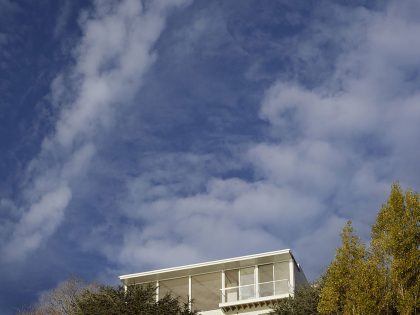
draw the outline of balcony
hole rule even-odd
[[[272,303],[279,299],[286,297],[293,293],[290,283],[288,279],[282,279],[284,280],[279,280],[245,285],[233,287],[228,287],[220,290],[221,292],[221,300],[219,307],[225,311],[234,309],[243,306],[259,305]]]

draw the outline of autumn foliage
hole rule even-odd
[[[355,234],[350,221],[346,224],[341,235],[342,243],[341,247],[337,249],[336,257],[327,269],[324,284],[320,294],[320,301],[318,305],[319,314],[371,315],[386,314],[400,314],[405,315],[420,314],[420,203],[418,193],[409,190],[404,193],[398,184],[393,184],[389,198],[380,210],[372,229],[370,246],[367,248]]]
[[[408,315],[420,314],[420,205],[419,194],[410,190],[404,192],[396,182],[392,187],[389,198],[379,211],[375,222],[372,227],[370,245],[366,246],[354,231],[351,221],[347,222],[341,233],[341,246],[337,248],[335,257],[328,267],[325,273],[312,289],[297,290],[293,298],[285,299],[278,304],[273,313],[279,315],[299,315],[312,314],[335,315],[391,315],[395,314]]]

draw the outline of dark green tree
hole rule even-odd
[[[126,292],[123,287],[101,286],[98,290],[94,291],[87,290],[79,296],[74,311],[73,315],[156,315],[160,314],[171,315],[191,315],[196,313],[189,310],[188,304],[183,304],[177,298],[167,295],[156,302],[155,290],[153,287],[129,286]]]
[[[46,293],[42,299],[35,305],[28,310],[18,312],[19,315],[126,315],[193,315],[198,313],[189,310],[189,304],[181,303],[178,298],[167,295],[156,302],[155,288],[152,286],[147,287],[135,286],[131,286],[125,291],[123,287],[118,287],[99,285],[94,284],[88,285],[77,279],[72,278],[64,282],[54,289]]]
[[[295,291],[294,297],[290,297],[280,300],[275,306],[273,312],[270,314],[277,315],[314,315],[319,314],[317,310],[317,306],[319,302],[319,297],[320,289],[322,285],[321,280],[319,282],[309,285],[302,286]]]

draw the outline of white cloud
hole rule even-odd
[[[259,144],[253,147],[249,152],[250,159],[254,164],[256,171],[261,173],[261,175],[280,185],[284,185],[291,188],[303,191],[309,191],[311,195],[324,196],[334,189],[337,170],[345,169],[347,156],[342,152],[329,142],[317,140],[311,141],[304,140],[300,143],[276,144]]]
[[[293,246],[297,260],[300,261],[303,268],[307,276],[314,277],[325,271],[327,264],[334,256],[334,250],[337,245],[338,247],[340,242],[339,235],[341,230],[345,224],[346,220],[334,215],[330,215],[322,220],[323,222],[307,231],[306,233],[302,233],[299,238],[296,239]]]
[[[417,21],[408,19],[411,10],[420,8],[414,1],[406,4],[392,4],[383,12],[370,12],[365,9],[357,9],[348,14],[349,8],[334,7],[342,16],[353,15],[348,29],[342,27],[337,35],[330,29],[319,32],[320,25],[314,25],[316,36],[313,40],[308,36],[302,44],[308,55],[299,51],[300,57],[316,60],[323,51],[314,46],[333,36],[343,50],[338,58],[332,61],[334,71],[314,88],[295,82],[280,79],[267,90],[261,104],[261,118],[269,122],[272,137],[265,142],[248,144],[249,150],[238,154],[237,161],[242,167],[246,162],[256,177],[247,179],[217,178],[209,172],[195,172],[188,161],[183,164],[167,161],[163,171],[157,162],[149,171],[128,183],[128,198],[120,205],[133,224],[125,235],[123,242],[112,247],[107,257],[131,268],[153,265],[166,266],[218,257],[223,257],[285,247],[295,248],[309,276],[319,275],[330,258],[339,238],[338,234],[346,219],[352,219],[363,236],[368,236],[368,230],[380,205],[384,202],[392,180],[400,180],[403,186],[419,187],[420,183],[413,170],[418,168],[419,149],[414,143],[420,132],[418,73],[420,69],[420,26]],[[201,178],[199,187],[194,190],[195,174]],[[184,172],[184,178],[170,177]],[[162,181],[163,173],[167,178]]]
[[[420,183],[416,172],[420,150],[415,142],[420,130],[419,88],[420,52],[419,23],[410,17],[420,9],[414,1],[403,5],[392,4],[383,12],[334,6],[335,18],[346,22],[335,29],[318,21],[301,37],[292,38],[289,52],[298,60],[294,77],[305,76],[307,71],[301,67],[326,61],[324,44],[332,40],[338,45],[339,56],[328,61],[332,70],[318,75],[322,79],[311,87],[282,76],[267,89],[261,103],[260,118],[268,123],[270,134],[264,141],[238,144],[235,148],[226,148],[235,155],[230,159],[211,154],[177,153],[141,156],[143,165],[134,171],[137,177],[128,179],[119,173],[127,189],[127,194],[112,213],[102,213],[107,224],[92,227],[92,234],[83,239],[83,248],[104,253],[108,260],[134,272],[145,267],[161,267],[290,247],[295,249],[309,277],[318,275],[330,258],[338,240],[338,233],[347,218],[354,220],[359,231],[365,236],[378,208],[383,201],[393,180],[399,179],[404,186],[419,187]],[[56,132],[44,141],[42,151],[29,167],[23,186],[23,208],[27,210],[19,219],[5,252],[9,260],[21,259],[42,244],[60,225],[74,193],[73,187],[81,181],[97,151],[96,141],[103,130],[113,125],[113,117],[141,86],[144,75],[157,57],[153,47],[164,27],[165,18],[171,7],[188,2],[152,1],[146,10],[139,1],[107,2],[98,1],[93,12],[81,18],[83,38],[74,53],[76,62],[72,73],[59,75],[50,88],[56,107],[64,107],[56,124]],[[195,31],[200,34],[211,24],[207,18],[198,21],[188,33],[187,41],[195,41]],[[115,223],[114,218],[121,215],[123,223]],[[244,177],[237,178],[227,171],[234,171]]]
[[[72,187],[81,179],[95,152],[95,140],[100,137],[101,131],[112,123],[114,111],[131,99],[141,85],[143,76],[156,58],[153,47],[164,27],[166,14],[173,8],[187,3],[187,1],[176,1],[172,2],[160,1],[153,2],[146,7],[141,1],[127,0],[123,1],[96,1],[93,10],[85,14],[81,20],[82,39],[74,53],[75,65],[71,73],[59,75],[51,86],[51,94],[56,106],[63,108],[55,125],[55,133],[44,139],[41,151],[28,167],[27,176],[23,180],[22,207],[27,209],[16,224],[9,243],[4,249],[4,259],[11,261],[24,259],[28,253],[35,250],[52,235],[62,222],[65,210],[70,204],[72,197]]]
[[[12,241],[5,247],[5,258],[9,261],[19,260],[25,257],[27,253],[37,249],[45,238],[50,236],[55,230],[57,225],[62,221],[65,209],[71,200],[71,191],[67,185],[63,184],[55,190],[45,193],[37,203],[32,204],[29,210],[21,219],[15,229]]]

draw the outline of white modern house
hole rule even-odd
[[[189,265],[119,276],[124,286],[139,285],[152,285],[156,287],[156,298],[158,299],[168,293],[179,298],[183,302],[189,303],[191,309],[198,310],[203,315],[240,314],[254,315],[261,314],[268,314],[275,303],[280,299],[293,295],[296,287],[307,283],[304,273],[289,249],[277,251]]]

